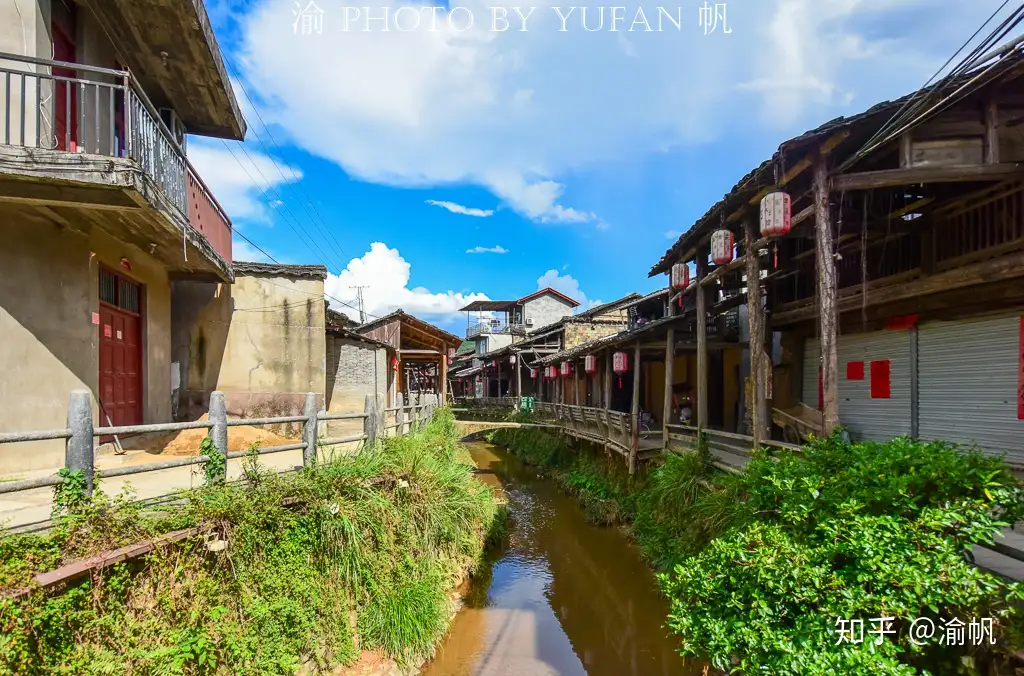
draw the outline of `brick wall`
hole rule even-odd
[[[610,323],[568,322],[565,327],[564,334],[564,349],[570,349],[581,344],[595,340],[599,338],[617,333],[626,327],[621,323]]]

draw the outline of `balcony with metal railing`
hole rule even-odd
[[[519,335],[525,332],[527,328],[524,324],[506,321],[502,319],[484,319],[475,324],[468,326],[466,333],[466,339],[470,340],[482,335],[505,334],[514,334]]]
[[[9,203],[39,207],[44,216],[55,206],[84,228],[98,223],[119,240],[141,247],[164,262],[170,270],[209,274],[230,281],[232,223],[185,155],[183,130],[171,130],[130,72],[0,52],[0,211]],[[90,219],[97,210],[116,211],[121,219]]]

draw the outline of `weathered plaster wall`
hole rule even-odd
[[[51,58],[50,17],[50,0],[7,0],[0,4],[0,52],[43,58]],[[36,118],[34,106],[37,99],[37,85],[43,88],[38,93],[44,101],[50,93],[50,86],[45,83],[39,85],[35,79],[27,79],[25,99],[28,104],[23,120],[22,110],[21,79],[12,76],[10,98],[10,105],[0,107],[0,128],[7,128],[7,111],[11,110],[10,127],[13,133],[19,133],[23,121],[26,129],[26,139],[24,143],[16,137],[12,140],[19,145],[36,146]],[[41,72],[47,70],[40,66],[34,66],[0,60],[0,64],[18,71]],[[49,133],[48,114],[42,120],[41,136],[45,138]]]
[[[210,393],[215,390],[224,391],[229,415],[259,417],[301,414],[306,392],[315,392],[322,404],[325,387],[326,357],[323,280],[280,276],[238,274],[234,285],[224,285],[202,309],[190,330],[188,370],[187,416],[192,417],[206,411]],[[298,428],[293,426],[286,432],[293,433]]]
[[[98,274],[100,263],[129,276],[143,285],[144,322],[143,327],[143,414],[145,423],[166,422],[171,418],[170,347],[170,289],[166,271],[157,261],[135,248],[118,242],[96,227],[88,236],[42,222],[12,223],[5,232],[5,242],[0,251],[0,363],[5,371],[0,381],[0,431],[7,432],[65,428],[69,393],[74,389],[87,389],[96,395],[99,380],[98,327],[92,323],[92,313],[99,311]],[[8,473],[61,466],[65,457],[63,441],[0,445],[0,472]],[[122,256],[131,261],[131,273],[119,267]],[[94,400],[94,423],[99,424],[98,408]]]
[[[548,293],[524,303],[524,315],[526,319],[532,319],[531,331],[553,323],[564,317],[572,314],[572,309],[563,301]]]
[[[372,395],[383,404],[386,403],[389,382],[387,364],[387,350],[361,341],[328,334],[327,338],[328,370],[327,410],[331,412],[363,412],[366,395]]]
[[[564,349],[570,349],[579,345],[610,335],[620,332],[624,327],[624,323],[606,322],[579,322],[571,321],[566,323],[564,331]]]

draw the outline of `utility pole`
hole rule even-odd
[[[356,290],[357,300],[360,322],[360,324],[366,324],[366,317],[364,307],[363,289],[368,287],[364,285],[359,286],[349,286]]]

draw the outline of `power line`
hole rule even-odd
[[[306,201],[299,200],[310,219],[325,235],[325,241],[343,261],[346,256],[343,248],[318,210],[293,169],[287,165],[293,181],[290,183],[279,165],[259,134],[257,130],[253,129],[253,133],[285,182],[293,187],[297,185],[305,197]],[[282,158],[284,158],[284,153],[263,118],[258,108],[249,95],[236,68],[228,62],[228,67],[232,70],[239,88],[242,92],[266,133]],[[310,208],[320,222],[318,226],[310,213]],[[327,239],[333,240],[333,245]]]

